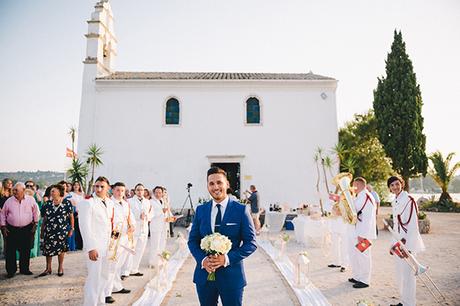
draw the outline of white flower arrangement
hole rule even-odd
[[[203,237],[200,244],[200,248],[204,251],[209,255],[225,255],[231,250],[232,244],[231,240],[226,236],[219,233],[214,233]],[[208,276],[208,281],[215,281],[215,272],[211,272]]]
[[[287,243],[290,239],[290,238],[289,234],[285,233],[284,233],[280,235],[281,240]]]
[[[158,255],[163,259],[167,261],[169,261],[171,257],[171,253],[169,251],[165,250],[160,254]]]

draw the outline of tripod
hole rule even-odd
[[[194,216],[195,212],[192,201],[190,191],[191,186],[192,188],[192,184],[189,183],[186,188],[187,190],[187,197],[186,197],[180,212],[181,215],[187,203],[188,202],[190,206],[188,209],[187,215],[185,221],[185,227],[188,227],[191,222],[193,221],[192,218],[192,211]]]

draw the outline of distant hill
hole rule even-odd
[[[19,171],[17,172],[0,172],[0,180],[3,180],[5,178],[10,178],[15,182],[19,181],[24,182],[28,180],[32,180],[41,187],[44,186],[48,186],[52,184],[56,183],[64,179],[64,172],[44,171],[29,172],[27,171]]]
[[[426,193],[439,193],[442,191],[434,181],[430,175],[427,175],[424,179],[423,177],[422,183],[420,178],[415,178],[410,180],[410,192],[420,192],[422,191]],[[452,193],[460,193],[460,176],[456,176],[452,181],[449,187],[449,192]],[[423,188],[422,190],[422,186],[423,183]]]

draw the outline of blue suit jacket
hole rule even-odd
[[[252,219],[246,206],[236,201],[229,199],[222,221],[220,229],[220,233],[228,237],[232,243],[232,248],[228,254],[229,264],[226,268],[222,267],[216,270],[216,284],[219,289],[232,289],[241,288],[246,285],[246,281],[243,264],[242,260],[252,254],[257,248],[255,230]],[[207,281],[208,274],[206,270],[201,268],[202,261],[207,255],[200,247],[201,238],[213,233],[211,226],[211,216],[212,200],[206,203],[197,207],[196,213],[191,230],[189,235],[188,246],[197,263],[193,280],[198,285],[204,285]]]

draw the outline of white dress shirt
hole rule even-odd
[[[229,201],[229,197],[227,196],[223,201],[219,203],[217,202],[213,199],[212,203],[211,214],[211,228],[214,233],[215,224],[215,220],[218,212],[217,204],[220,204],[221,206],[221,220],[223,220],[225,212],[227,206]]]

